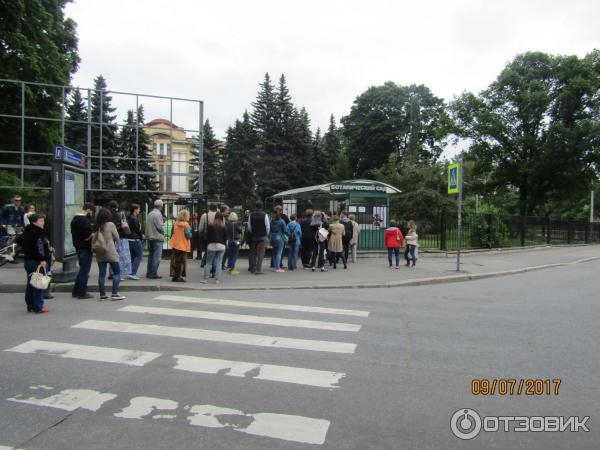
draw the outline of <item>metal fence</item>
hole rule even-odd
[[[0,182],[0,189],[27,189],[41,191],[50,189],[50,174],[54,147],[48,147],[48,142],[69,146],[87,155],[88,174],[86,188],[88,192],[110,191],[115,192],[145,192],[153,194],[203,192],[203,102],[200,100],[66,86],[16,80],[0,79],[0,95],[2,99],[0,111],[0,170],[10,176],[10,184]],[[194,150],[198,152],[198,164],[193,166],[182,156],[175,158],[151,148],[141,149],[140,137],[148,130],[165,132],[165,142],[179,142],[173,137],[174,121],[190,123],[191,126],[178,127],[177,130],[196,137],[190,138]],[[126,130],[135,136],[134,154],[115,156],[115,148],[105,148],[103,135],[108,129],[121,135]],[[134,111],[134,124],[126,123],[124,110],[115,112],[116,121],[105,123],[101,105],[99,112],[92,109],[94,99],[102,105],[104,96],[111,96],[115,102],[124,105],[126,110]],[[70,98],[77,88],[81,92],[86,120],[72,120],[67,116]],[[145,109],[146,119],[153,119],[147,115],[166,118],[171,125],[168,131],[160,127],[148,126],[138,122],[137,112],[142,105]],[[139,177],[150,177],[164,185],[155,190],[147,190],[138,185]],[[186,182],[176,188],[168,189],[168,181],[178,177]],[[117,160],[131,167],[123,170],[114,166]],[[140,166],[143,161],[151,165],[151,171]],[[154,155],[149,158],[141,157],[149,151]],[[71,141],[76,134],[77,142]]]
[[[551,244],[600,243],[600,222],[592,223],[585,221],[559,220],[543,217],[502,216],[489,214],[472,214],[463,215],[461,236],[462,248],[482,249]],[[457,222],[455,214],[441,214],[436,218],[416,219],[419,246],[423,249],[447,251],[455,251],[457,247]],[[384,242],[385,224],[374,223],[372,216],[356,214],[356,218],[361,227],[358,246],[359,250],[381,250],[385,248]],[[405,235],[407,230],[407,218],[399,221],[399,226]],[[390,217],[401,217],[401,215],[396,215],[392,212]]]

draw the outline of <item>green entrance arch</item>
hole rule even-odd
[[[383,248],[383,231],[389,224],[389,197],[403,191],[391,185],[378,181],[366,179],[355,179],[353,180],[344,180],[282,191],[269,198],[273,204],[281,204],[288,215],[302,213],[309,208],[317,210],[336,212],[346,211],[355,217],[361,228],[359,243],[359,249],[376,249]]]

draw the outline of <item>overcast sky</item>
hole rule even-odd
[[[251,106],[266,71],[276,80],[284,72],[295,104],[307,108],[314,129],[327,127],[330,113],[338,119],[348,113],[355,98],[367,88],[391,80],[398,84],[425,84],[438,96],[448,100],[465,90],[477,92],[488,86],[515,55],[527,51],[583,55],[600,46],[600,0],[507,0],[491,2],[482,0],[360,1],[222,0],[218,1],[146,0],[76,0],[66,8],[66,14],[78,23],[80,66],[72,84],[90,88],[96,74],[104,74],[110,90],[180,97],[204,100],[205,114],[221,139],[227,128]],[[198,129],[198,114],[195,106],[175,103],[172,121],[189,129]],[[140,100],[147,108],[146,121],[159,116],[169,119],[169,103],[146,99]],[[121,112],[135,105],[135,99],[115,96],[114,103]]]

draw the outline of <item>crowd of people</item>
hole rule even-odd
[[[172,282],[186,282],[188,260],[195,249],[203,271],[202,279],[193,281],[208,283],[211,279],[218,284],[223,274],[240,275],[236,266],[240,249],[245,243],[249,249],[248,272],[257,275],[264,275],[263,264],[267,247],[271,248],[270,270],[276,273],[298,270],[298,258],[303,270],[325,272],[339,267],[347,270],[349,261],[356,262],[360,227],[354,216],[344,211],[334,213],[308,209],[302,214],[286,215],[281,205],[276,206],[271,216],[264,210],[263,202],[257,200],[254,211],[245,211],[243,221],[225,205],[210,204],[207,212],[201,215],[196,227],[192,226],[190,212],[183,208],[170,222],[163,214],[163,200],[155,200],[151,211],[147,214],[143,230],[139,218],[142,209],[139,204],[131,204],[127,213],[121,211],[116,201],[111,201],[105,209],[86,202],[81,211],[71,219],[70,228],[79,266],[79,270],[73,286],[72,297],[79,299],[93,298],[87,287],[94,254],[98,265],[98,284],[100,300],[122,300],[126,298],[118,290],[123,279],[138,280],[143,253],[143,241],[147,243],[148,253],[145,277],[160,280],[159,268],[166,241],[171,252],[169,275]],[[44,292],[29,284],[32,274],[40,270],[49,271],[52,261],[52,248],[45,230],[45,214],[35,212],[33,205],[26,210],[20,206],[22,199],[16,194],[12,203],[3,207],[1,221],[14,226],[25,226],[18,243],[23,247],[28,282],[25,297],[28,311],[36,313],[49,312],[44,305]],[[400,248],[406,243],[404,253],[406,265],[414,267],[416,263],[417,237],[415,221],[409,221],[406,239],[393,219],[384,234],[389,266],[398,269],[400,264]],[[106,276],[113,281],[108,294],[106,286]],[[287,249],[287,267],[283,263]]]

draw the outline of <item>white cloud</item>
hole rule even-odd
[[[593,0],[552,1],[530,0],[507,0],[503,2],[486,2],[473,0],[404,2],[400,1],[324,1],[284,2],[272,0],[240,1],[105,1],[81,0],[67,6],[67,15],[77,21],[82,61],[73,83],[88,87],[97,74],[102,73],[107,79],[109,89],[199,99],[205,101],[205,113],[221,138],[225,130],[250,107],[266,71],[276,80],[285,73],[295,104],[307,107],[314,128],[326,128],[331,112],[338,118],[348,113],[354,99],[368,87],[390,80],[400,84],[426,84],[437,95],[449,100],[464,90],[479,91],[491,83],[505,64],[520,52],[538,50],[551,53],[584,55],[599,44],[600,3]],[[198,118],[196,112],[178,107],[173,121],[189,128],[197,128]],[[151,113],[168,117],[169,109],[148,107],[147,119],[155,118]],[[134,105],[118,96],[114,101],[120,110]]]

